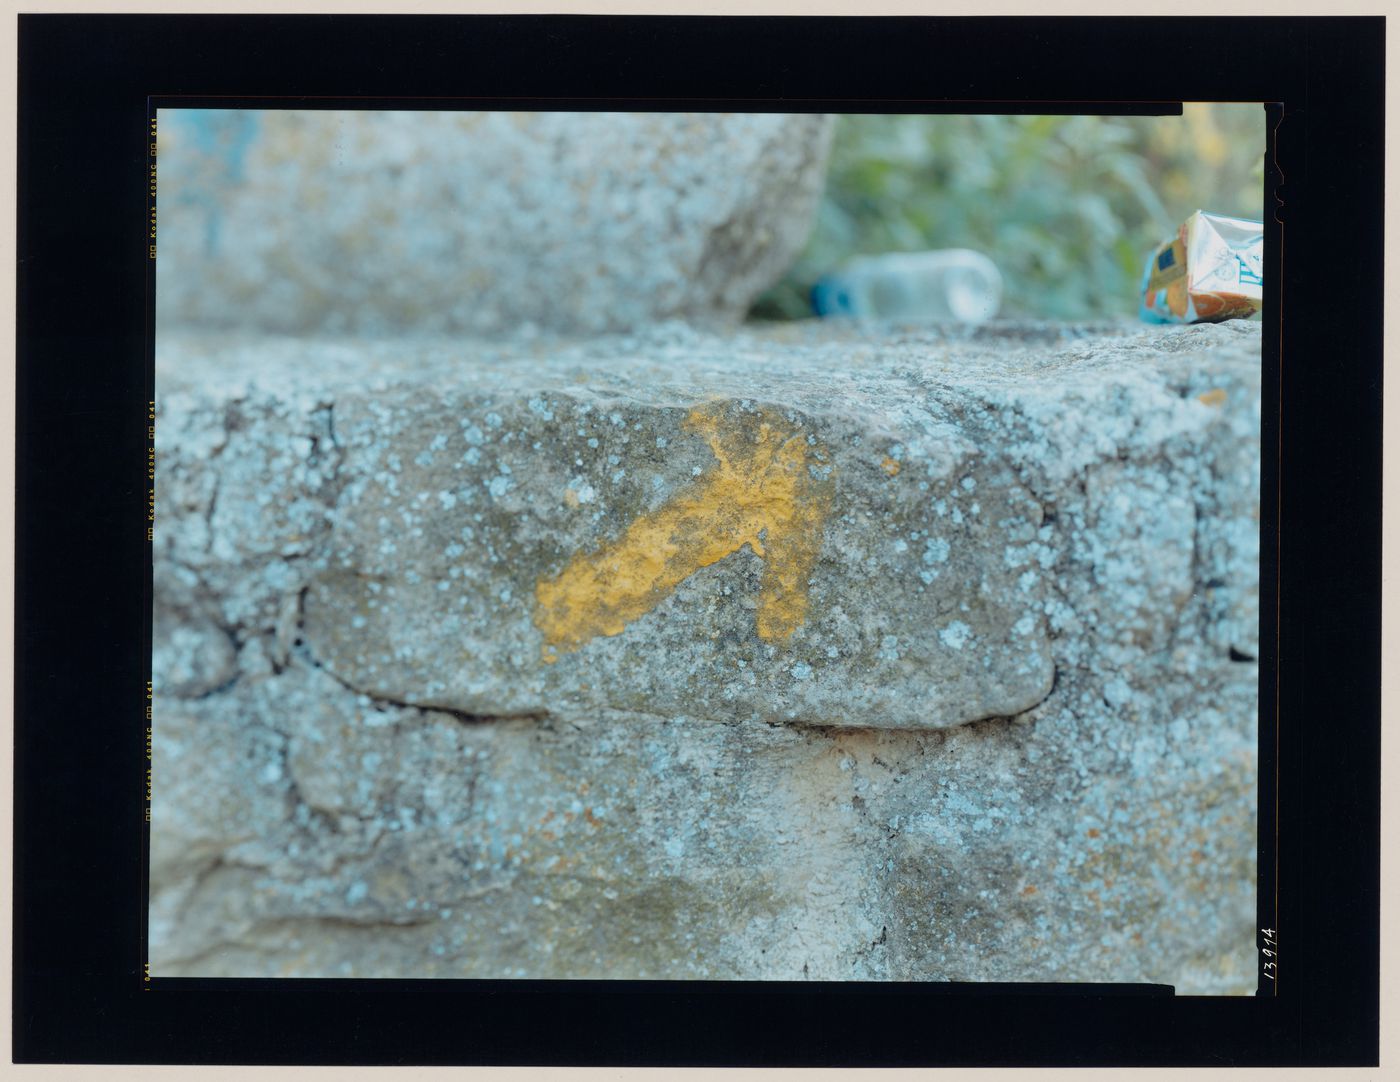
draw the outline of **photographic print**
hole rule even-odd
[[[1201,102],[1164,116],[337,110],[161,107],[156,114],[156,363],[149,958],[153,976],[1108,983],[1171,985],[1179,995],[1253,995],[1261,980],[1256,949],[1263,105]]]

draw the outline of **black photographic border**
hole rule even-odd
[[[20,16],[16,456],[14,1056],[17,1062],[722,1065],[1157,1065],[1374,1064],[1379,1052],[1380,511],[1384,18],[860,18],[536,16],[166,16],[45,14]],[[1272,154],[1265,185],[1277,196],[1266,257],[1261,568],[1260,928],[1277,932],[1277,978],[1253,998],[1165,997],[1144,986],[450,981],[148,981],[145,977],[145,709],[149,676],[148,407],[153,398],[148,123],[153,103],[254,104],[289,107],[595,108],[865,112],[1162,112],[1185,100],[1269,102]]]

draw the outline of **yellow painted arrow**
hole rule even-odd
[[[803,433],[771,411],[759,411],[757,425],[727,419],[717,408],[696,407],[682,425],[706,439],[717,462],[693,484],[659,508],[637,517],[621,536],[592,553],[576,555],[558,576],[541,578],[536,585],[535,624],[544,635],[544,660],[550,662],[599,636],[619,635],[629,623],[655,608],[687,577],[747,546],[765,561],[755,616],[757,635],[766,641],[785,641],[807,617],[807,583],[820,551],[823,523],[831,502],[830,469],[812,470],[825,456]]]

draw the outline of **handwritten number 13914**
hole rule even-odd
[[[1262,928],[1261,932],[1263,945],[1261,950],[1265,960],[1262,967],[1264,976],[1272,980],[1276,980],[1277,964],[1275,960],[1277,956],[1277,932],[1271,928]]]

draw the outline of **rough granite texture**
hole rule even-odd
[[[167,333],[159,340],[151,962],[156,975],[1154,981],[1194,994],[1254,990],[1259,325],[1230,323],[1181,328],[990,326],[976,332],[799,326],[718,337],[676,324],[586,342],[316,341]]]
[[[777,279],[804,245],[822,189],[833,120],[819,115],[753,114],[162,110],[159,115],[157,309],[161,330],[186,323],[288,333],[370,334],[382,332],[512,334],[523,324],[554,331],[628,330],[662,318],[699,323],[737,322],[760,292]]]

